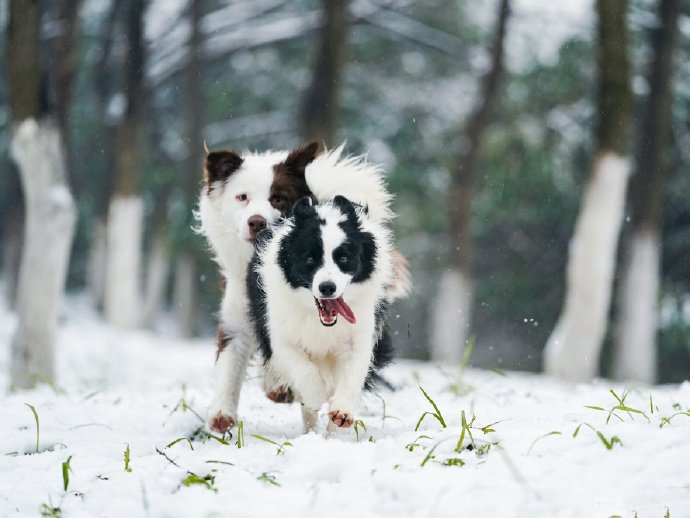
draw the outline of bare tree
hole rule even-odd
[[[301,136],[304,142],[313,141],[324,142],[330,146],[335,145],[339,120],[340,102],[339,97],[346,60],[348,17],[348,0],[322,0],[322,7],[324,22],[319,34],[318,46],[315,59],[311,83],[303,99],[301,123]]]
[[[100,38],[99,55],[95,65],[94,87],[96,94],[98,114],[102,125],[103,136],[100,147],[103,181],[98,183],[94,195],[94,215],[91,222],[87,278],[88,290],[97,308],[104,310],[107,248],[107,220],[109,201],[112,194],[112,183],[114,176],[114,166],[116,131],[116,122],[108,114],[108,105],[113,93],[113,85],[116,81],[116,68],[112,62],[112,51],[118,18],[124,4],[123,0],[112,0],[99,33]]]
[[[481,80],[478,103],[470,115],[461,136],[463,141],[451,173],[449,222],[450,262],[448,270],[443,274],[432,314],[431,353],[433,359],[457,362],[461,357],[466,342],[471,320],[473,292],[472,259],[473,240],[472,235],[472,202],[474,195],[477,163],[483,137],[490,120],[491,110],[497,99],[500,82],[504,67],[504,43],[510,11],[510,0],[500,0],[494,35],[490,50],[491,62],[490,68]]]
[[[17,306],[19,321],[12,343],[11,383],[17,387],[33,387],[38,381],[52,382],[54,378],[54,345],[56,338],[58,310],[65,283],[76,214],[73,200],[68,185],[64,148],[60,128],[42,96],[47,87],[42,81],[40,38],[41,3],[30,0],[11,0],[9,25],[7,32],[7,65],[10,107],[12,114],[12,130],[10,153],[19,170],[26,207],[26,219],[18,288]]]
[[[185,227],[182,231],[188,234],[187,244],[193,239],[188,230],[192,225],[191,215],[198,195],[200,172],[203,166],[203,129],[205,104],[203,86],[203,66],[201,21],[203,14],[203,0],[189,0],[189,19],[190,25],[189,52],[185,78],[185,99],[187,127],[188,155],[183,174],[182,189],[183,205],[186,209]],[[198,267],[192,246],[183,246],[175,264],[174,303],[180,334],[189,337],[195,335],[198,315],[197,299],[198,293]]]
[[[633,379],[650,383],[655,382],[657,359],[656,345],[661,245],[661,225],[663,192],[667,166],[667,150],[671,119],[671,86],[673,69],[673,57],[678,37],[678,20],[680,4],[679,0],[659,0],[659,25],[652,29],[653,54],[648,77],[649,91],[639,126],[635,162],[635,170],[631,180],[629,199],[632,231],[628,237],[619,290],[619,308],[615,358],[613,364],[615,377],[622,380]]]
[[[629,151],[632,104],[626,16],[628,5],[627,0],[597,0],[596,7],[598,18],[598,83],[596,148],[591,172],[586,185],[569,250],[565,299],[561,313],[544,351],[544,365],[546,373],[566,379],[584,381],[592,379],[597,373],[601,348],[607,326],[619,234],[624,214],[625,199],[630,167]]]
[[[129,0],[126,7],[127,57],[124,65],[126,106],[124,114],[117,130],[114,191],[109,204],[107,238],[106,282],[105,287],[105,313],[109,322],[124,327],[135,327],[140,324],[142,299],[140,276],[142,253],[144,206],[140,191],[141,175],[141,146],[143,119],[142,115],[144,64],[143,21],[145,0]]]

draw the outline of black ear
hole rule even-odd
[[[357,216],[354,204],[350,200],[345,197],[341,195],[334,196],[333,202],[334,206],[335,206],[352,221],[357,222]]]
[[[221,181],[226,179],[233,173],[239,169],[243,162],[243,160],[236,152],[224,150],[224,151],[209,152],[206,158],[204,178],[207,186],[217,181]]]
[[[301,146],[290,152],[284,163],[287,171],[292,174],[304,175],[306,167],[316,158],[319,150],[319,145],[316,141],[311,143]]]
[[[313,216],[317,213],[314,208],[315,203],[312,196],[308,196],[302,198],[295,203],[292,210],[292,214],[296,220],[303,220]]]

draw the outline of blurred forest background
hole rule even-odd
[[[416,292],[390,312],[400,357],[458,360],[464,341],[477,337],[471,364],[490,368],[541,370],[543,352],[563,307],[571,237],[589,185],[597,172],[595,156],[609,148],[630,159],[631,179],[620,229],[613,223],[611,302],[604,300],[603,349],[593,370],[605,376],[632,377],[616,368],[616,343],[626,299],[643,299],[658,317],[651,320],[654,369],[642,380],[668,382],[686,379],[690,373],[690,25],[690,2],[683,0],[613,0],[556,2],[545,0],[290,0],[0,0],[0,53],[5,64],[0,80],[0,234],[3,294],[9,307],[16,307],[26,212],[39,196],[26,204],[16,160],[10,150],[15,126],[24,117],[52,117],[64,142],[65,174],[55,173],[56,183],[70,188],[76,211],[63,219],[76,221],[66,280],[67,292],[85,292],[111,323],[189,336],[212,335],[220,293],[216,268],[202,238],[193,232],[193,214],[200,186],[204,140],[210,149],[287,149],[314,137],[332,147],[346,140],[346,151],[384,164],[396,199],[394,227],[400,250],[410,259]],[[649,231],[660,262],[649,282],[625,288],[626,255],[641,228]],[[115,282],[132,284],[127,315],[110,306],[108,263],[125,239],[136,251]],[[119,223],[125,234],[109,231],[109,208],[117,197],[142,200],[139,219]],[[59,263],[55,250],[46,236],[40,250],[41,262]],[[29,159],[55,161],[53,155],[17,146]],[[618,74],[605,86],[606,70]]]

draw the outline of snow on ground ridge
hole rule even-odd
[[[668,507],[670,516],[690,516],[690,473],[687,469],[690,395],[690,384],[630,389],[624,404],[646,414],[617,410],[606,425],[607,411],[585,408],[585,404],[608,410],[617,404],[609,388],[621,398],[626,389],[602,379],[593,385],[566,385],[535,375],[469,370],[461,377],[456,369],[415,362],[399,362],[385,374],[400,390],[366,395],[358,416],[366,426],[330,437],[314,434],[302,435],[298,405],[274,405],[263,396],[255,368],[243,391],[240,413],[244,428],[244,447],[237,448],[237,433],[224,444],[197,431],[211,396],[213,347],[209,340],[181,341],[146,333],[118,331],[101,323],[82,301],[72,300],[59,336],[59,386],[4,395],[0,411],[0,516],[35,516],[42,504],[61,509],[63,516],[284,516],[427,516],[578,517],[585,516],[662,517]],[[0,383],[6,388],[10,339],[16,318],[0,309]],[[25,402],[34,406],[40,416],[40,453],[36,454],[35,420]],[[414,431],[421,414],[435,411],[419,387],[437,404],[443,424],[430,413]],[[455,450],[461,434],[463,410],[475,445],[466,433],[459,451]],[[69,488],[63,491],[62,464],[70,456]],[[124,453],[130,447],[129,471],[125,470]]]

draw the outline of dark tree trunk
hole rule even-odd
[[[2,275],[5,285],[5,298],[7,305],[10,309],[15,309],[23,240],[25,210],[20,181],[16,168],[12,166],[9,172],[10,177],[7,187],[7,203],[3,206],[1,215],[3,228],[2,233],[3,237],[2,248]]]
[[[596,7],[598,18],[598,78],[596,149],[591,171],[582,200],[569,250],[565,298],[561,313],[544,352],[544,364],[546,372],[555,376],[576,381],[589,381],[597,374],[600,354],[607,327],[620,228],[623,220],[626,191],[630,167],[629,155],[632,95],[630,85],[630,68],[626,19],[628,2],[624,0],[597,0]]]
[[[105,288],[105,314],[111,323],[125,327],[137,327],[141,322],[141,302],[142,294],[140,274],[141,269],[144,208],[140,190],[142,161],[141,150],[143,134],[144,60],[143,22],[146,4],[145,0],[129,0],[126,5],[126,40],[127,50],[124,71],[126,106],[123,117],[117,129],[116,142],[114,191],[109,204],[107,247],[107,268]]]
[[[78,35],[79,31],[79,13],[82,0],[60,0],[55,5],[55,14],[54,19],[58,27],[58,35],[49,43],[52,51],[51,82],[53,90],[56,118],[64,139],[68,136],[69,122],[74,79],[77,69],[79,57]],[[65,139],[65,146],[69,148],[69,143]]]
[[[192,215],[199,192],[199,184],[204,156],[203,135],[205,100],[203,88],[203,67],[201,21],[203,14],[203,0],[191,0],[189,13],[190,25],[189,54],[185,77],[185,96],[188,147],[188,156],[183,173],[182,194],[186,210],[185,227],[183,231],[187,236],[185,243],[193,244],[195,239],[189,230],[193,223]],[[178,316],[179,329],[181,336],[190,337],[195,335],[198,315],[197,307],[198,291],[197,273],[198,265],[192,246],[184,246],[178,256],[175,271],[175,310]]]
[[[322,6],[324,17],[324,22],[319,37],[318,45],[311,83],[304,97],[302,107],[301,136],[304,142],[313,141],[324,142],[328,147],[336,144],[337,133],[339,122],[340,100],[340,93],[346,60],[348,21],[348,0],[322,0]]]
[[[460,359],[469,330],[473,292],[472,281],[472,262],[473,250],[472,227],[472,204],[474,196],[477,164],[483,137],[491,115],[491,111],[497,100],[499,87],[504,68],[504,43],[510,11],[510,0],[501,0],[498,7],[498,14],[492,44],[490,49],[491,63],[489,70],[482,79],[478,92],[479,102],[470,115],[461,134],[462,150],[458,153],[451,174],[449,206],[449,242],[450,246],[449,269],[442,278],[432,325],[432,357],[439,360],[456,361]]]
[[[616,378],[623,380],[634,379],[652,384],[656,378],[656,337],[658,322],[659,267],[661,250],[661,222],[663,193],[667,167],[667,152],[671,121],[673,57],[678,37],[679,0],[659,0],[659,25],[653,29],[651,36],[653,52],[648,74],[649,93],[645,102],[638,130],[634,173],[631,179],[629,200],[630,204],[631,230],[627,239],[620,290],[618,326],[614,371]]]

